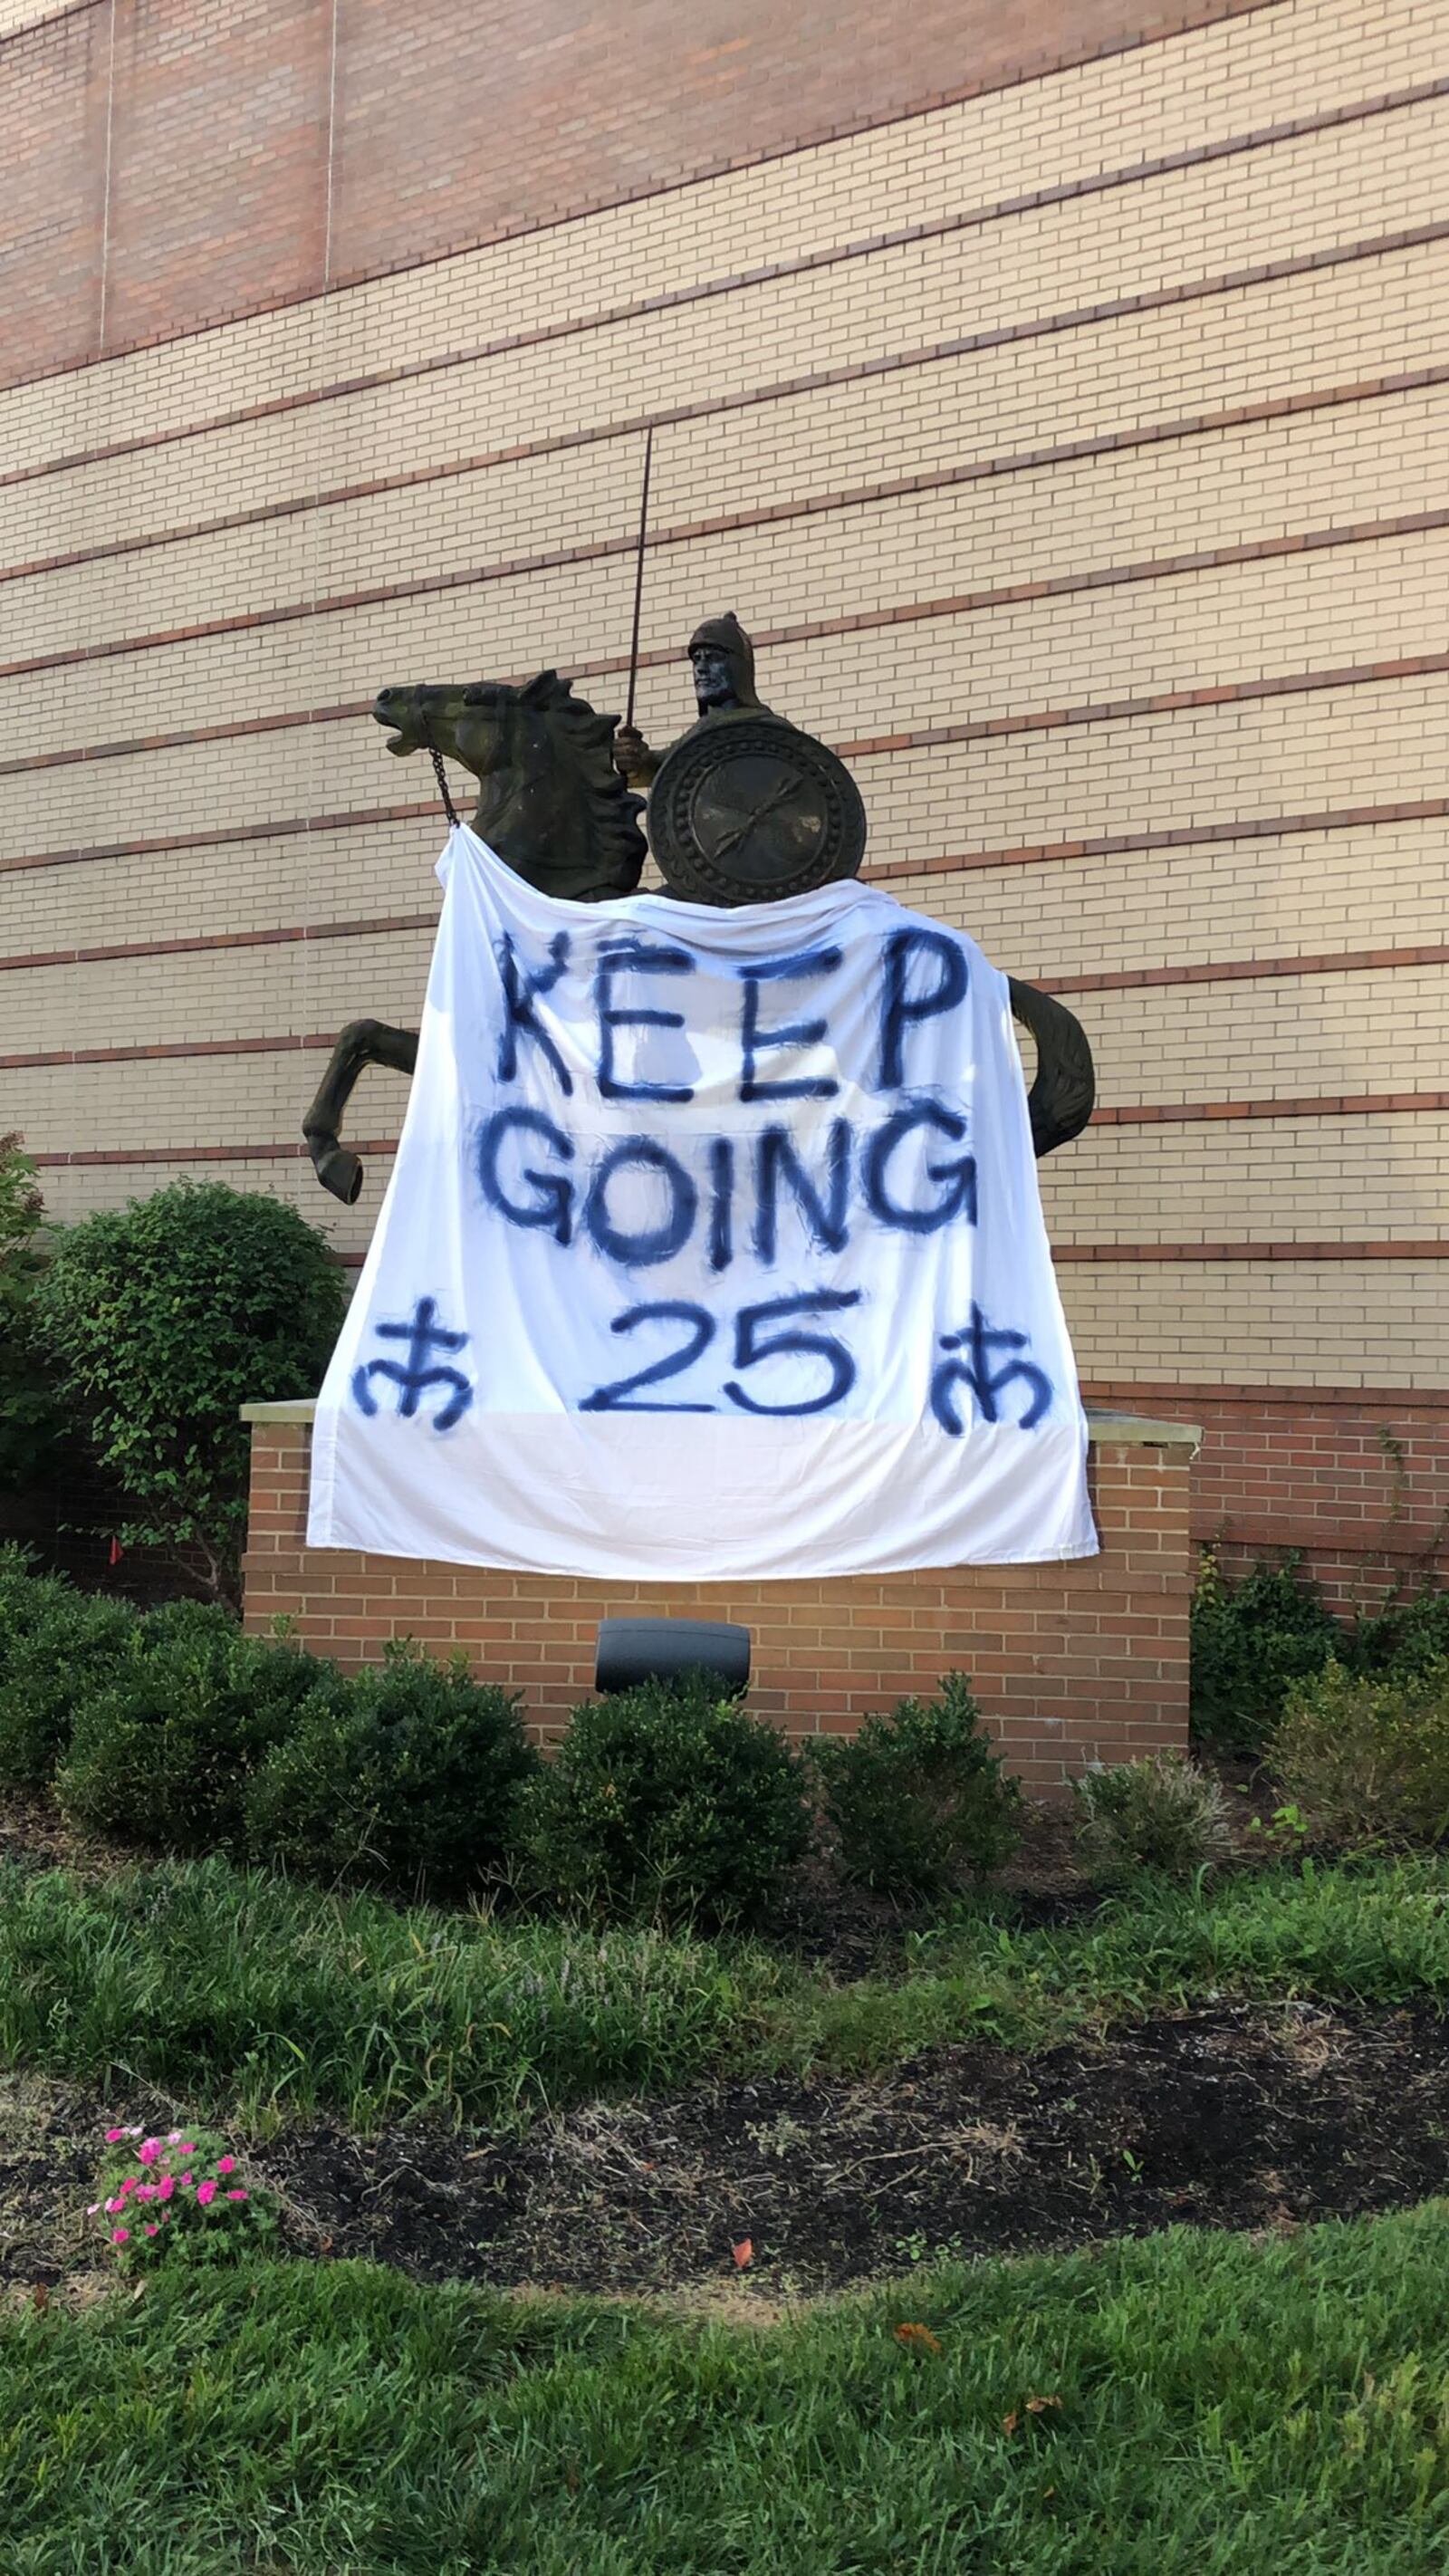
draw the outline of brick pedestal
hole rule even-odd
[[[349,1666],[379,1658],[388,1639],[408,1635],[442,1656],[461,1646],[480,1675],[521,1690],[533,1730],[546,1741],[591,1689],[596,1625],[607,1614],[690,1615],[745,1623],[754,1639],[750,1707],[795,1735],[851,1732],[864,1714],[911,1692],[930,1693],[946,1670],[965,1670],[1013,1768],[1033,1792],[1051,1792],[1093,1760],[1112,1761],[1187,1742],[1190,1473],[1197,1435],[1187,1424],[1094,1416],[1090,1476],[1103,1553],[1069,1564],[942,1569],[890,1576],[719,1585],[617,1584],[308,1548],[304,1542],[312,1405],[257,1405],[244,1409],[253,1427],[250,1534],[245,1566],[245,1622],[258,1634],[284,1613],[306,1645]]]

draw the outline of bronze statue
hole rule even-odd
[[[866,845],[866,815],[856,782],[833,751],[761,703],[755,690],[753,644],[732,613],[697,627],[689,645],[699,719],[662,757],[653,753],[633,727],[616,734],[614,758],[626,775],[650,780],[650,846],[670,894],[687,901],[723,906],[781,900],[858,873]]]
[[[589,902],[629,893],[637,886],[648,848],[638,822],[643,800],[629,792],[611,753],[616,718],[598,714],[551,670],[518,687],[488,680],[467,687],[423,684],[382,688],[373,703],[372,718],[391,732],[387,750],[400,757],[424,749],[454,758],[480,780],[472,827],[521,877],[547,895]],[[339,1124],[360,1074],[372,1063],[411,1075],[416,1065],[417,1034],[373,1019],[360,1019],[343,1028],[302,1128],[318,1179],[347,1205],[356,1201],[362,1182],[361,1160],[339,1142]]]
[[[400,757],[421,750],[455,758],[481,782],[472,827],[520,876],[548,896],[600,902],[635,890],[647,849],[629,783],[649,784],[655,853],[674,899],[715,904],[777,900],[858,871],[866,838],[859,791],[835,754],[761,704],[755,689],[752,641],[732,614],[702,623],[689,642],[699,719],[661,756],[633,729],[595,711],[550,670],[519,687],[485,680],[470,687],[421,685],[382,689],[371,714],[392,733],[387,748]],[[1027,1100],[1037,1158],[1071,1140],[1088,1123],[1096,1091],[1087,1035],[1071,1012],[1035,987],[1008,978],[1011,1010],[1036,1042],[1037,1067]],[[360,1194],[363,1166],[337,1135],[343,1112],[362,1070],[374,1062],[411,1075],[416,1065],[417,1034],[365,1018],[343,1029],[302,1128],[319,1181],[348,1205]]]
[[[693,672],[699,723],[740,714],[772,714],[759,699],[755,689],[753,644],[732,611],[722,617],[701,622],[686,648]],[[614,761],[631,785],[652,785],[666,755],[653,751],[633,725],[621,724],[614,735]]]

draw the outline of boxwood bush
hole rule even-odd
[[[48,1782],[69,1743],[77,1709],[109,1679],[136,1632],[137,1614],[129,1604],[79,1591],[62,1577],[33,1574],[21,1549],[0,1549],[0,1783],[29,1790]]]
[[[57,1796],[64,1813],[85,1826],[184,1854],[242,1848],[245,1788],[249,1776],[292,1728],[304,1701],[345,1686],[336,1668],[297,1649],[247,1636],[220,1605],[177,1602],[139,1620],[128,1650],[102,1685],[78,1706],[68,1754],[56,1777]]]
[[[922,1896],[946,1888],[965,1869],[986,1873],[1008,1860],[1020,1841],[1020,1786],[1003,1768],[964,1675],[945,1675],[937,1701],[903,1698],[889,1715],[868,1715],[854,1739],[822,1742],[812,1751],[823,1782],[826,1812],[838,1840],[840,1873],[849,1881],[899,1896]]]
[[[406,1650],[394,1650],[380,1667],[369,1667],[338,1688],[319,1689],[300,1706],[293,1729],[267,1756],[248,1784],[245,1800],[246,1841],[253,1856],[337,1880],[378,1883],[403,1894],[434,1897],[462,1892],[503,1874],[515,1826],[518,1791],[538,1768],[538,1756],[525,1737],[518,1695],[471,1680],[463,1658],[447,1670]]]
[[[807,1846],[810,1831],[806,1768],[772,1726],[748,1715],[702,1672],[650,1683],[575,1709],[564,1742],[524,1795],[519,1844],[520,1877],[529,1891],[603,1919],[721,1923],[758,1917]]]

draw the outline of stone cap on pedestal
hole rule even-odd
[[[1183,1447],[1196,1454],[1202,1443],[1202,1429],[1194,1424],[1086,1407],[1089,1442],[1093,1445]],[[299,1399],[248,1402],[240,1407],[240,1419],[251,1424],[280,1423],[310,1424],[315,1417],[316,1399]]]

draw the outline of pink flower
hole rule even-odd
[[[193,2177],[189,2172],[180,2176],[180,2183],[183,2188],[189,2188],[193,2187]]]
[[[138,2150],[139,2161],[148,2166],[154,2164],[159,2157],[161,2142],[155,2137],[145,2139]]]
[[[226,2196],[231,2201],[244,2201],[248,2199],[249,2195],[245,2189],[234,2189],[229,2191]]]
[[[120,2142],[128,2133],[124,2128],[112,2127],[105,2132],[105,2139],[108,2144],[114,2144]]]
[[[162,2178],[157,2188],[157,2195],[163,2202],[168,2200],[173,2196],[176,2186],[174,2177],[168,2172]]]
[[[129,2240],[130,2231],[122,2226],[112,2230],[111,2242],[119,2245]]]
[[[136,2196],[139,2201],[149,2201],[155,2199],[158,2193],[158,2187],[154,2184],[149,2183],[138,2186]]]
[[[217,2162],[216,2170],[219,2175],[228,2174],[235,2170],[235,2159],[229,2155],[221,2157]]]
[[[183,2156],[195,2154],[199,2151],[195,2142],[181,2142],[179,2146],[179,2153]]]
[[[159,2231],[160,2222],[151,2222],[146,2224],[144,2232],[149,2237],[154,2237]]]
[[[119,2194],[106,2201],[105,2206],[107,2214],[114,2214],[122,2210],[125,2204],[123,2194]]]
[[[180,2129],[174,2129],[168,2133],[167,2144],[177,2145],[182,2139],[182,2133]]]
[[[86,2213],[88,2215],[98,2214],[101,2204],[97,2203],[88,2205]]]
[[[217,2185],[213,2180],[206,2180],[197,2188],[197,2200],[199,2204],[204,2206],[208,2205],[216,2195]]]

